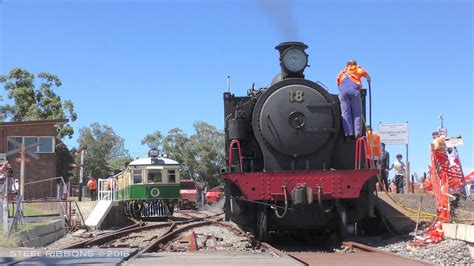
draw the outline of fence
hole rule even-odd
[[[99,179],[98,186],[98,200],[101,201],[115,201],[116,199],[117,181],[115,177],[109,177],[111,178],[103,179]]]
[[[24,200],[37,199],[69,199],[69,192],[68,187],[63,178],[64,177],[53,177],[51,178],[29,182],[24,183],[24,192],[25,190]]]

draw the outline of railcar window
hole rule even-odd
[[[168,182],[171,183],[176,183],[176,179],[175,170],[168,170]]]
[[[138,183],[142,183],[142,171],[140,170],[134,170],[133,173],[133,180],[134,184]]]
[[[161,170],[153,169],[152,169],[148,171],[148,183],[161,183],[162,181],[162,174]]]

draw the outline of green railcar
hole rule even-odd
[[[117,191],[116,198],[123,207],[125,212],[129,215],[135,218],[160,217],[171,216],[180,196],[180,165],[175,161],[170,159],[157,156],[157,150],[151,150],[148,157],[135,160],[130,163],[124,171],[117,176]]]

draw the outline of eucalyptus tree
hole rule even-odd
[[[35,75],[24,69],[20,68],[15,68],[10,71],[8,75],[0,75],[0,81],[8,93],[8,97],[12,102],[4,105],[1,109],[1,116],[5,120],[17,121],[38,120],[61,119],[69,119],[71,123],[77,119],[77,115],[74,109],[74,103],[70,100],[62,100],[61,97],[54,92],[54,88],[62,87],[62,83],[58,76],[45,72],[40,72],[35,79]],[[62,138],[66,136],[71,138],[74,132],[73,128],[68,123],[59,128],[58,134]]]

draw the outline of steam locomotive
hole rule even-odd
[[[356,142],[345,139],[341,119],[340,103],[337,95],[329,93],[321,83],[305,79],[304,71],[308,62],[307,45],[300,42],[284,42],[275,47],[279,53],[281,73],[276,76],[269,87],[248,90],[247,96],[236,96],[228,91],[223,94],[224,108],[226,156],[228,163],[221,176],[225,182],[225,219],[233,221],[243,228],[254,231],[258,238],[265,239],[270,231],[285,230],[310,230],[319,233],[339,233],[343,238],[361,229],[364,220],[374,218],[375,182],[378,170],[367,167],[355,167],[359,161],[365,161],[364,154],[356,156]],[[365,116],[365,90],[362,90],[363,112]]]

